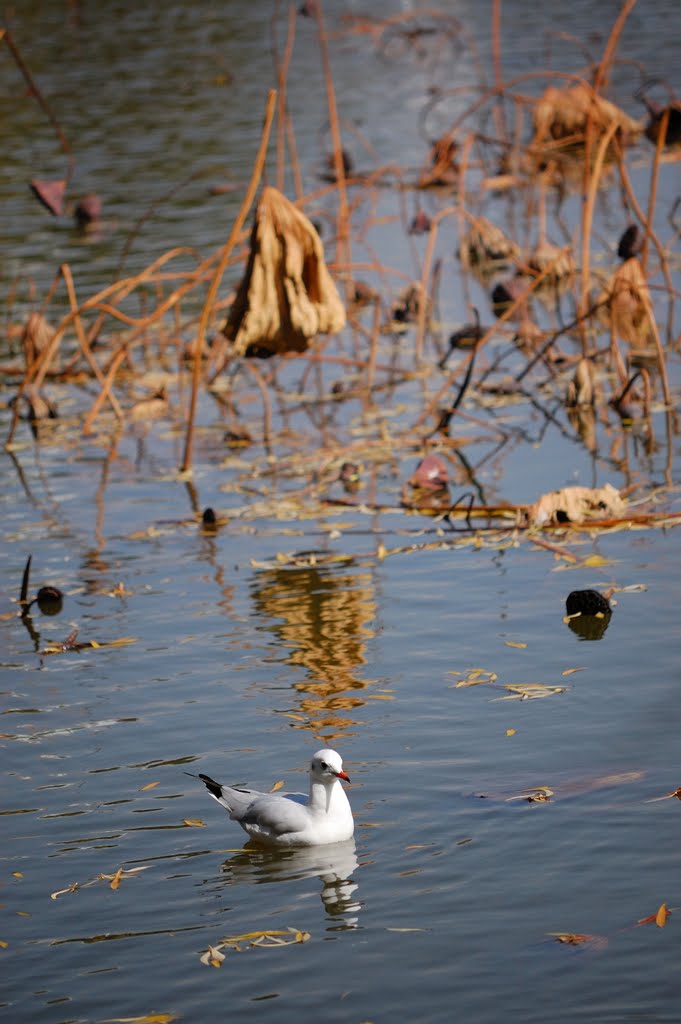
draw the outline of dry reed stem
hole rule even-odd
[[[77,336],[82,352],[86,359],[99,383],[103,388],[105,381],[104,376],[90,349],[78,309],[78,304],[69,264],[62,264],[60,268],[65,281],[70,305],[74,318],[74,324]],[[115,414],[119,420],[123,420],[123,412],[113,393],[108,396]]]
[[[612,29],[609,37],[602,57],[595,74],[594,81],[594,91],[597,93],[605,82],[608,71],[612,62],[615,50],[625,22],[630,12],[636,4],[636,0],[625,0],[619,15]]]
[[[292,2],[288,8],[287,36],[281,65],[277,60],[277,78],[279,97],[276,143],[277,151],[277,165],[276,186],[280,193],[284,191],[285,162],[284,141],[288,118],[286,94],[288,73],[294,45],[295,35],[296,9]],[[277,18],[276,11],[273,20]],[[297,191],[297,195],[302,194]]]
[[[570,246],[566,246],[558,252],[554,260],[545,267],[531,282],[523,293],[514,300],[482,337],[476,346],[476,352],[480,350],[495,333],[502,324],[512,318],[518,309],[523,305],[544,279],[550,276],[557,265],[570,250]],[[417,420],[414,429],[420,425],[436,411],[439,403],[456,379],[461,367],[457,367],[448,376],[446,380],[430,401]]]
[[[324,24],[322,0],[315,0],[315,13],[317,24],[318,36],[326,89],[329,118],[329,125],[333,147],[334,169],[339,200],[337,218],[336,258],[339,263],[351,263],[348,208],[345,172],[343,160],[342,142],[333,80],[328,49],[328,39]]]
[[[581,290],[578,311],[583,354],[586,355],[586,333],[585,326],[587,322],[585,314],[589,304],[590,276],[590,258],[591,236],[594,206],[599,183],[606,154],[609,144],[617,129],[617,123],[613,121],[608,129],[603,135],[599,143],[593,168],[589,178],[587,192],[583,194],[582,215]]]
[[[122,345],[115,355],[110,364],[100,392],[86,417],[82,430],[84,435],[89,434],[92,424],[97,416],[106,397],[108,397],[113,406],[114,399],[110,392],[111,387],[121,364],[128,354],[128,350],[127,345]]]
[[[668,127],[670,111],[668,106],[662,115],[659,131],[657,137],[654,158],[652,166],[648,205],[648,210],[645,223],[645,232],[641,256],[641,263],[644,275],[646,273],[649,238],[651,234],[656,202],[660,160]]]
[[[494,115],[497,138],[505,142],[507,138],[506,127],[502,109],[504,91],[503,86],[503,77],[501,59],[501,0],[492,0],[492,50],[494,89],[497,97],[494,106]]]
[[[428,296],[428,280],[430,276],[433,255],[439,223],[447,217],[457,212],[457,206],[449,206],[439,211],[432,219],[423,264],[420,284],[415,357],[417,363],[421,361],[425,328],[426,313],[429,304],[427,300]]]
[[[272,89],[268,92],[263,128],[259,147],[247,190],[229,236],[227,242],[220,252],[218,263],[211,280],[201,314],[193,356],[194,360],[190,401],[184,451],[180,471],[184,473],[188,471],[191,464],[194,424],[201,374],[201,363],[206,332],[216,295],[233,248],[245,222],[258,189],[265,162],[269,138],[277,97],[276,91]]]

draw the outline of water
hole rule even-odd
[[[60,421],[36,444],[22,423],[15,451],[2,453],[1,761],[3,826],[0,1014],[13,1024],[94,1022],[164,1013],[179,1020],[450,1021],[453,1013],[480,1023],[677,1021],[679,1000],[673,915],[663,928],[639,921],[678,904],[678,800],[654,800],[678,787],[678,530],[651,529],[551,540],[601,564],[572,563],[520,536],[449,539],[445,525],[399,512],[367,514],[317,504],[318,495],[344,496],[336,483],[315,488],[294,460],[307,452],[324,482],[332,477],[313,445],[365,444],[362,500],[395,506],[419,455],[415,445],[377,453],[374,423],[413,423],[424,401],[420,382],[404,381],[387,388],[377,411],[358,399],[337,405],[278,399],[274,456],[269,462],[260,434],[261,412],[239,395],[255,444],[234,454],[221,443],[228,416],[203,394],[192,484],[178,480],[185,396],[173,390],[168,417],[115,432],[106,417],[90,440]],[[64,169],[52,134],[4,53],[2,125],[12,144],[0,173],[8,259],[2,278],[3,303],[16,280],[18,310],[34,286],[40,296],[65,258],[84,296],[111,281],[131,229],[157,198],[191,175],[197,176],[144,222],[126,259],[137,270],[175,244],[194,244],[204,257],[224,241],[242,193],[213,196],[209,184],[249,177],[271,76],[270,10],[257,5],[140,7],[121,2],[106,11],[51,3],[16,8],[13,33],[77,152],[75,190],[102,193],[108,226],[94,242],[77,236],[68,217],[49,221],[24,184]],[[454,492],[476,489],[484,500],[525,502],[567,482],[650,489],[676,479],[676,438],[655,413],[656,447],[639,427],[599,426],[596,452],[586,450],[548,394],[538,408],[526,400],[451,430],[462,443],[447,450]],[[357,835],[350,845],[278,856],[243,850],[244,836],[186,772],[205,771],[224,782],[303,789],[308,755],[324,743],[339,747],[350,776]],[[424,155],[416,124],[428,81],[446,78],[447,63],[376,55],[363,36],[336,38],[331,51],[340,107],[376,150],[357,146],[357,163],[419,166]],[[515,2],[504,9],[506,74],[523,74],[545,53],[547,28],[581,35],[600,53],[618,9],[532,7]],[[306,186],[314,188],[327,136],[313,24],[299,19],[289,90]],[[633,10],[619,53],[673,79],[676,46],[667,26],[676,8],[662,2]],[[581,641],[561,618],[571,589],[624,587],[601,641]],[[209,946],[246,933],[290,928],[311,935],[304,943],[229,951],[219,971],[199,961]],[[440,240],[447,284],[440,302],[447,323],[469,319],[451,228]],[[32,554],[31,592],[48,582],[66,593],[60,615],[15,615],[27,555]],[[378,221],[369,237],[383,261],[413,276],[415,262],[400,223]],[[489,9],[457,4],[456,16],[487,53]],[[53,385],[64,420],[89,407],[94,395]],[[609,242],[624,225],[612,194],[599,209],[599,229]],[[503,686],[531,683],[566,688],[562,693],[522,702]],[[384,339],[380,357],[410,368],[409,339]],[[40,653],[73,631],[101,646],[56,654]],[[234,517],[214,531],[202,529],[195,514],[208,505]],[[678,186],[672,163],[661,174],[660,222]],[[276,555],[311,550],[339,557],[294,567]],[[329,4],[328,28],[339,32],[353,7]],[[297,390],[304,369],[283,367],[281,392]],[[456,687],[476,667],[496,675],[496,682]],[[631,175],[644,190],[650,169],[643,149]],[[616,95],[635,112],[622,64]],[[556,931],[591,937],[576,947],[555,942]],[[540,786],[554,791],[548,803],[520,798]],[[375,210],[396,215],[395,197],[385,194]],[[463,54],[460,81],[473,81],[475,67]],[[344,371],[332,365],[321,374],[324,388]],[[512,431],[500,450],[494,423]],[[313,399],[319,382],[308,377],[301,390]],[[446,199],[422,197],[431,214]]]

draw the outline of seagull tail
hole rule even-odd
[[[198,777],[204,784],[209,792],[216,800],[221,801],[222,797],[222,785],[218,783],[208,776],[200,773]]]

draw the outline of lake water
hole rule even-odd
[[[572,560],[509,530],[474,535],[399,509],[401,490],[421,454],[416,442],[386,454],[391,434],[415,421],[444,378],[411,378],[413,333],[380,339],[379,362],[402,368],[377,401],[314,402],[336,379],[353,380],[339,362],[307,376],[305,360],[278,368],[272,450],[261,443],[262,409],[250,390],[236,400],[254,443],[234,452],[221,440],[232,419],[212,396],[202,394],[191,483],[179,477],[188,381],[172,390],[168,415],[116,431],[105,415],[89,439],[73,427],[95,398],[94,388],[49,385],[61,417],[35,439],[22,421],[12,450],[2,451],[0,656],[2,875],[0,1016],[12,1024],[91,1024],[118,1019],[359,1022],[471,1020],[479,1024],[678,1022],[677,915],[654,921],[660,907],[681,908],[678,799],[657,800],[681,786],[678,589],[681,532],[656,528],[543,538],[572,554]],[[44,296],[60,263],[68,262],[81,298],[115,281],[123,252],[127,273],[140,269],[174,245],[194,246],[202,259],[224,242],[240,204],[260,137],[266,92],[272,83],[272,5],[45,2],[14,6],[13,35],[76,154],[71,197],[95,190],[104,199],[104,230],[84,239],[67,213],[53,220],[28,193],[28,180],[64,174],[65,157],[6,49],[0,67],[4,257],[0,283],[3,318],[14,325]],[[594,448],[583,444],[552,393],[495,408],[467,402],[470,419],[451,426],[461,443],[446,449],[453,496],[473,492],[477,503],[527,502],[566,484],[627,488],[635,499],[659,489],[659,511],[676,509],[679,441],[655,394],[652,430],[599,421]],[[477,63],[458,37],[425,35],[417,44],[350,31],[367,7],[328,2],[325,13],[344,137],[360,170],[395,163],[416,173],[426,157],[418,120],[431,87],[473,86]],[[260,788],[305,789],[308,756],[325,744],[343,755],[357,827],[352,843],[283,855],[244,850],[245,836],[187,772]],[[573,70],[585,60],[574,39],[601,54],[619,5],[511,3],[503,6],[503,69],[508,78],[547,66]],[[357,211],[354,260],[390,265],[391,274],[361,271],[387,302],[418,272],[426,241],[406,234],[402,217],[418,200],[385,187]],[[622,33],[611,96],[637,117],[638,63],[679,90],[677,5],[658,0],[635,7]],[[318,188],[328,141],[326,100],[313,19],[299,17],[287,93],[306,191]],[[485,286],[462,278],[451,223],[440,236],[442,337],[469,318],[468,289],[485,319],[491,317]],[[617,604],[600,640],[582,640],[563,619],[570,590],[612,588]],[[679,186],[678,162],[662,165],[655,227],[671,250],[678,336],[679,250],[668,216]],[[627,221],[616,185],[599,198],[595,236],[605,266]],[[220,970],[200,962],[208,947],[251,932],[290,930],[310,939],[272,947],[227,948]],[[22,573],[31,554],[31,595],[48,583],[65,592],[60,614],[17,615]],[[461,3],[446,5],[489,66],[490,6]],[[336,482],[339,441],[364,469],[354,511],[321,499],[351,499]],[[645,208],[652,149],[643,143],[630,158],[631,180]],[[10,376],[1,396],[0,432],[7,434],[17,379]],[[503,685],[563,687],[542,699],[522,700]],[[75,630],[85,649],[43,653]],[[509,199],[494,196],[484,213],[520,214]],[[431,216],[452,198],[419,194],[418,202]],[[373,19],[411,9],[383,1],[370,7]],[[569,233],[578,222],[578,198],[564,201]],[[1,362],[16,361],[17,337],[9,331]],[[198,521],[207,505],[222,517],[216,530]],[[667,323],[666,294],[653,292],[659,323]],[[436,113],[444,126],[471,94]],[[670,384],[678,395],[678,357],[669,351]],[[283,7],[275,21],[280,50],[287,32]],[[511,375],[526,364],[517,351],[507,359]],[[463,687],[477,668],[495,677]],[[527,801],[542,786],[553,791],[548,801]],[[575,944],[557,942],[554,933],[587,937]]]

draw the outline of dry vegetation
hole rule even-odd
[[[7,445],[11,450],[28,420],[38,440],[60,420],[52,389],[71,389],[78,414],[68,425],[85,435],[117,437],[129,423],[168,416],[183,433],[182,473],[192,469],[200,399],[210,395],[218,408],[227,453],[240,451],[241,479],[266,481],[275,466],[291,488],[275,514],[299,519],[327,506],[374,512],[386,507],[357,497],[362,468],[389,464],[398,458],[439,456],[444,465],[403,485],[396,506],[443,518],[439,533],[459,519],[467,530],[550,528],[556,515],[533,516],[530,501],[523,508],[489,505],[475,479],[478,468],[504,445],[529,438],[505,425],[498,412],[530,402],[552,422],[562,410],[561,429],[592,452],[607,439],[609,465],[627,475],[626,432],[633,430],[649,454],[667,448],[665,486],[671,488],[671,451],[678,427],[668,365],[679,344],[674,319],[677,228],[671,215],[665,238],[655,228],[660,166],[677,158],[678,102],[653,108],[638,122],[606,98],[619,36],[633,3],[626,0],[599,62],[570,74],[545,72],[506,82],[501,71],[500,2],[494,5],[492,82],[470,93],[463,113],[424,149],[422,169],[412,172],[392,166],[356,173],[344,148],[321,5],[305,4],[302,11],[315,18],[333,147],[323,185],[313,194],[303,195],[292,118],[286,104],[286,79],[296,32],[296,13],[291,11],[284,51],[276,56],[278,87],[267,96],[261,142],[238,215],[223,247],[187,270],[192,254],[182,247],[166,252],[139,273],[114,281],[83,302],[68,265],[60,266],[52,287],[24,322],[11,325],[22,355],[2,368],[13,389]],[[355,18],[341,29],[387,61],[407,60],[420,51],[431,61],[453,45],[475,48],[455,18],[432,10],[381,21]],[[417,278],[408,282],[391,267],[352,260],[366,226],[363,211],[374,208],[388,189],[403,212],[405,247],[424,235]],[[450,336],[438,316],[441,264],[435,253],[444,226],[456,237],[460,274],[487,288],[496,318],[488,327],[475,321]],[[602,245],[593,231],[595,205],[605,191],[619,199],[627,229],[619,244],[619,261],[593,268]],[[587,517],[604,528],[627,522],[675,522],[674,512],[654,513],[652,494],[636,495],[649,501],[635,513],[621,502],[593,507]],[[487,196],[512,196],[526,213],[521,238],[483,214]],[[345,403],[360,404],[362,430],[317,429],[312,410]],[[579,195],[579,230],[556,244],[547,231],[547,207],[559,224],[562,202]],[[627,157],[634,145],[650,159],[649,193],[635,195]],[[265,488],[261,503],[253,498],[214,521],[274,512]],[[289,439],[288,415],[305,407],[313,427],[305,441]],[[334,235],[323,246],[313,217],[321,207],[334,222]],[[406,382],[411,385],[409,404],[398,417],[389,411]],[[448,98],[441,89],[426,102],[424,124]],[[477,445],[482,454],[474,466],[461,454],[464,447]],[[420,201],[436,195],[436,212],[428,215]],[[338,481],[347,493],[333,499],[328,489]],[[276,187],[260,188],[265,166]],[[65,316],[53,313],[64,295],[69,303]],[[292,180],[295,196],[286,198],[283,182]],[[416,204],[413,218],[406,215],[406,199]],[[654,415],[666,436],[657,439]],[[526,94],[540,80],[544,91]]]

